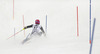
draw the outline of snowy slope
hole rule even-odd
[[[89,54],[90,45],[89,42],[89,1],[85,0],[79,0],[81,1],[75,0],[50,0],[46,1],[46,0],[41,1],[31,0],[15,0],[14,5],[15,10],[14,21],[13,18],[13,1],[11,0],[0,0],[0,35],[0,54]],[[24,36],[23,32],[21,32],[14,37],[13,37],[8,40],[6,39],[13,34],[14,34],[14,27],[16,32],[22,29],[23,27],[23,16],[24,14],[25,26],[32,24],[34,24],[35,19],[40,19],[41,23],[41,24],[45,30],[45,22],[46,14],[48,19],[47,37],[42,36],[40,37],[35,37],[33,38],[29,41],[23,45],[21,44],[22,40],[24,40],[27,35],[31,32],[31,28],[24,31],[26,36]],[[96,25],[94,37],[94,40],[92,54],[100,54],[99,49],[100,51],[100,28],[99,30],[100,26],[99,27],[100,20],[99,22],[100,18],[99,14],[100,12],[100,5],[98,0],[94,0],[96,1],[92,1],[92,21],[93,23],[93,18],[96,17]],[[79,8],[79,37],[77,37],[77,20],[76,9],[77,5]]]

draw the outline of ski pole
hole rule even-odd
[[[14,34],[8,38],[7,37],[7,41],[9,39],[20,32],[24,30],[23,29],[19,31]]]

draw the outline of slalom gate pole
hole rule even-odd
[[[21,30],[17,32],[11,36],[7,38],[7,40],[14,36],[20,32],[24,30]]]
[[[14,19],[14,0],[13,1],[13,21]]]
[[[95,26],[96,19],[94,18],[93,28],[92,33],[92,37],[91,41],[90,50],[89,54],[91,54],[92,50],[93,40],[94,36],[94,32]]]
[[[77,7],[77,36],[79,36],[79,29],[78,18],[78,5]]]
[[[14,40],[15,38],[15,27],[14,29]]]
[[[91,0],[90,1],[90,38],[89,41],[91,45]]]
[[[47,32],[47,14],[46,16],[46,20],[45,29],[46,34]]]
[[[25,27],[24,18],[24,14],[23,17],[23,29]],[[24,31],[24,37],[25,35],[25,29]]]

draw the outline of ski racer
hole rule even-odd
[[[23,30],[27,29],[28,28],[33,28],[31,33],[30,36],[35,35],[41,36],[43,33],[45,37],[46,36],[45,32],[43,28],[40,24],[40,20],[38,19],[36,19],[35,22],[35,24],[30,25],[23,28]]]

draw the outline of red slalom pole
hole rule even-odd
[[[23,27],[25,27],[24,18],[24,14],[23,17]],[[25,35],[25,29],[24,31],[24,37]]]
[[[77,36],[79,36],[79,29],[78,18],[78,5],[77,7]]]
[[[13,21],[14,19],[14,0],[13,1]]]

